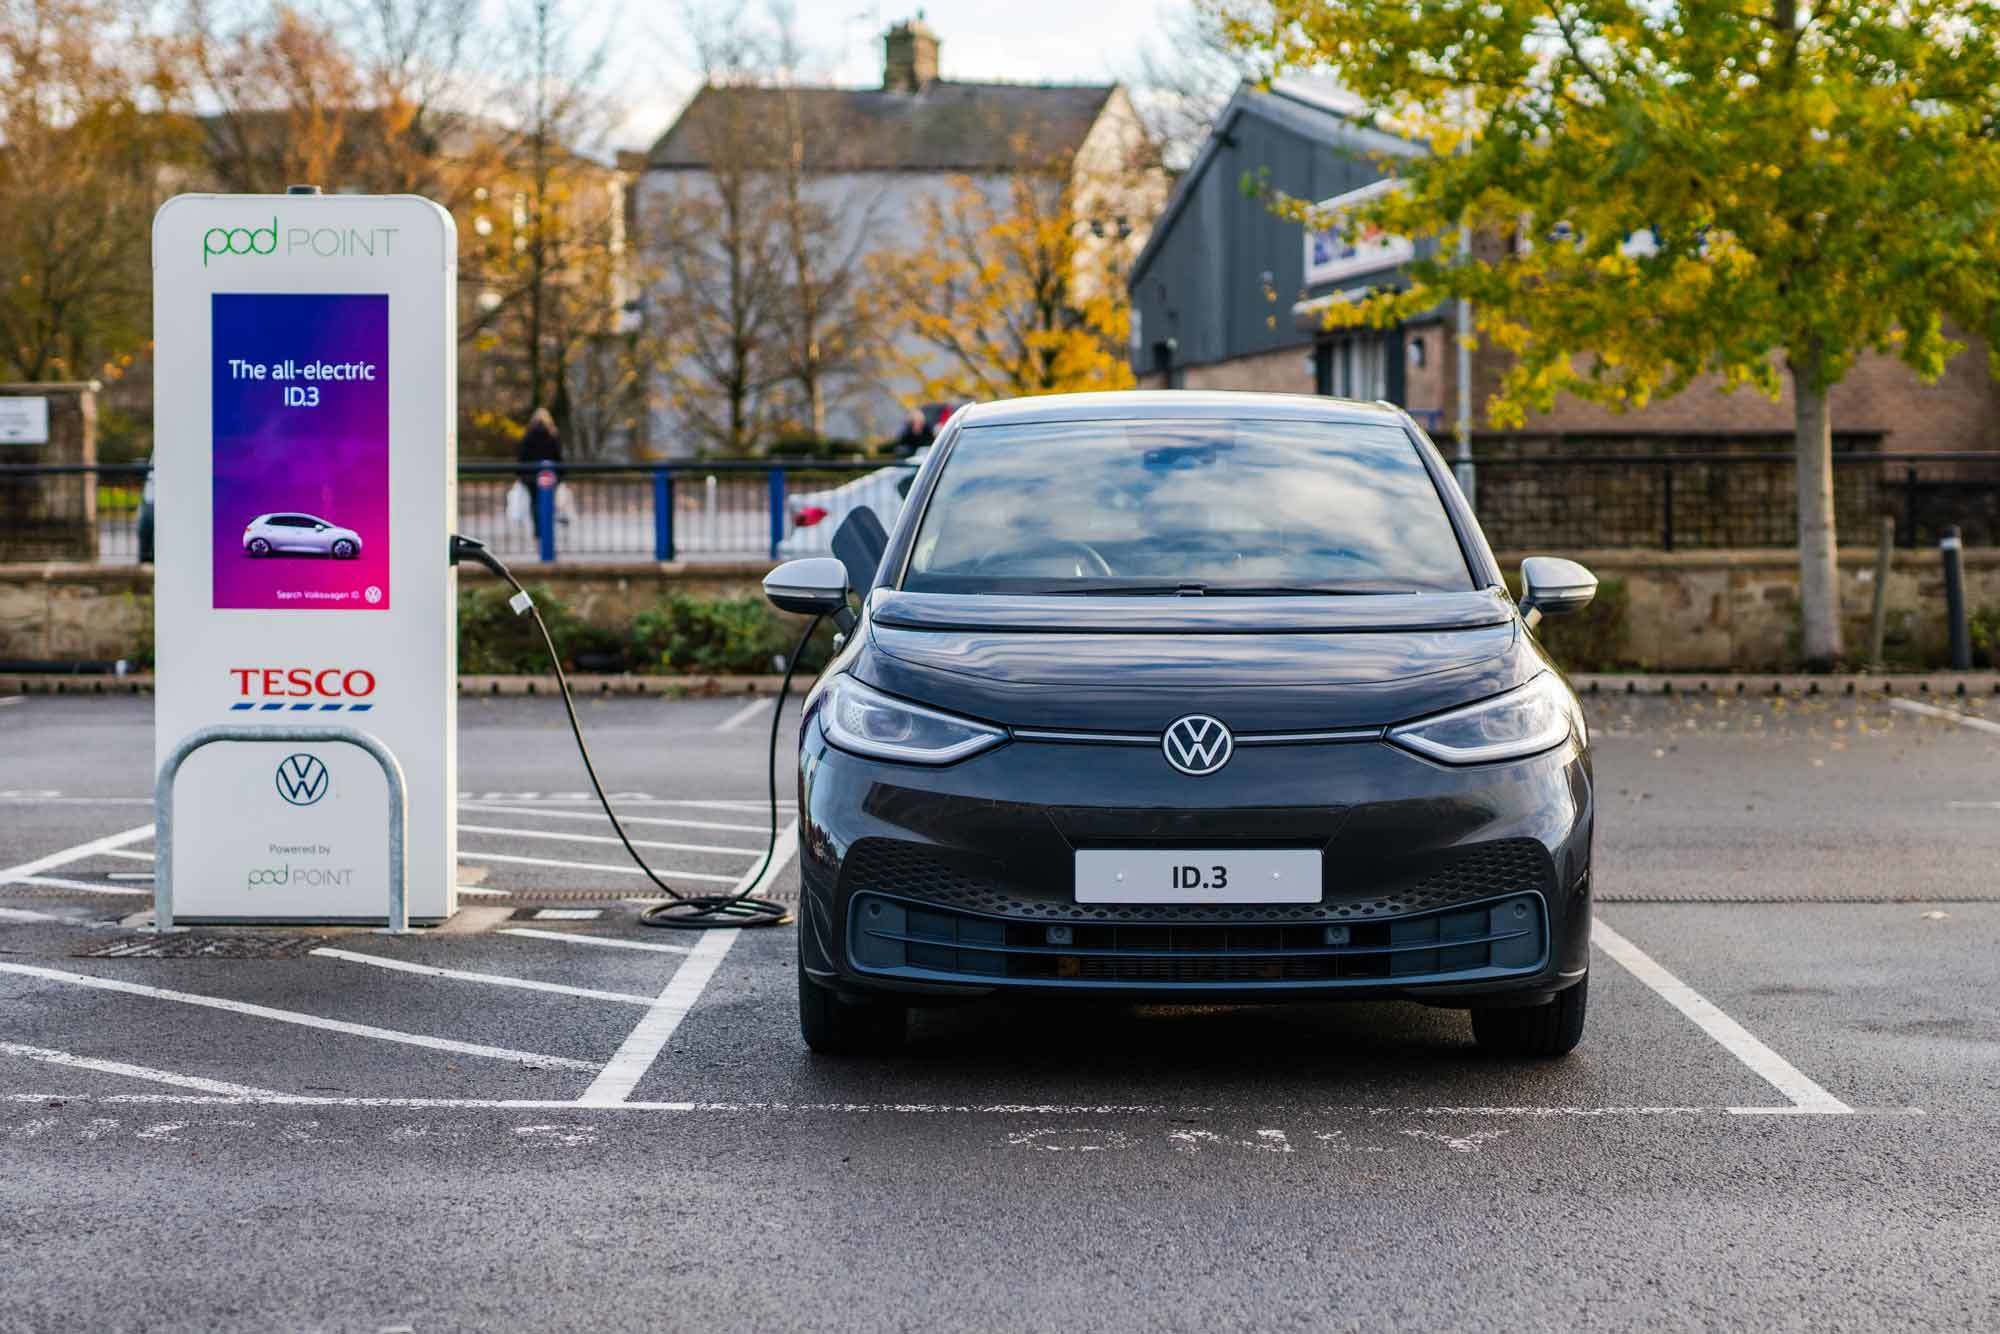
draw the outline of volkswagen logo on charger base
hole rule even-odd
[[[1203,776],[1214,773],[1227,764],[1233,753],[1233,737],[1228,728],[1219,720],[1207,715],[1188,715],[1176,720],[1167,727],[1162,739],[1162,749],[1169,764],[1179,772],[1192,776]]]
[[[289,804],[295,806],[310,806],[319,802],[329,791],[330,775],[326,765],[317,756],[301,753],[288,756],[278,766],[275,780],[279,795]]]

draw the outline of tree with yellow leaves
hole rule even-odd
[[[909,248],[872,254],[866,309],[875,326],[891,337],[887,363],[914,384],[918,401],[952,401],[1131,387],[1133,380],[1125,352],[1131,316],[1118,263],[1125,247],[1097,234],[1080,200],[1080,187],[1066,169],[1014,176],[997,199],[969,178],[959,180],[949,197],[928,199],[922,207],[920,242]]]
[[[1893,355],[1932,380],[1962,348],[1946,325],[1977,331],[2000,349],[2000,23],[1991,4],[1969,0],[1703,0],[1665,4],[1642,0],[1207,0],[1223,12],[1235,40],[1278,65],[1328,72],[1401,132],[1430,142],[1433,154],[1397,164],[1405,188],[1384,193],[1345,222],[1439,243],[1411,267],[1411,287],[1335,309],[1338,323],[1390,323],[1454,297],[1474,301],[1482,333],[1515,356],[1489,412],[1507,425],[1565,393],[1618,407],[1677,392],[1704,373],[1778,397],[1789,381],[1794,400],[1804,658],[1822,667],[1840,658],[1828,393],[1865,349]],[[1520,242],[1456,256],[1460,228]]]

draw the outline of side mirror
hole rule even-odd
[[[1566,559],[1546,556],[1534,556],[1524,559],[1521,569],[1522,595],[1520,605],[1527,625],[1532,631],[1544,615],[1564,615],[1582,610],[1593,600],[1598,584],[1596,577],[1580,564]]]
[[[763,580],[764,593],[771,604],[781,610],[806,615],[834,615],[847,609],[848,578],[846,569],[840,560],[830,557],[811,557],[788,562],[771,571]]]
[[[831,553],[844,565],[850,587],[865,594],[872,584],[888,544],[887,533],[871,506],[861,505],[851,510],[839,526],[830,542]]]

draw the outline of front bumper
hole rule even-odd
[[[1174,773],[1156,748],[1017,740],[953,766],[934,768],[879,762],[833,748],[809,717],[801,748],[801,959],[815,979],[843,991],[945,996],[1021,991],[1215,999],[1401,995],[1444,1003],[1530,1003],[1577,981],[1587,965],[1592,794],[1587,755],[1574,743],[1516,763],[1450,769],[1378,741],[1242,747],[1221,774],[1197,779]],[[1152,847],[1319,847],[1324,855],[1320,902],[1278,905],[1079,905],[1073,895],[1074,850],[1122,844]]]

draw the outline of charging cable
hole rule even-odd
[[[777,744],[783,710],[799,660],[823,618],[815,615],[789,659],[772,715],[768,746],[769,835],[763,861],[743,883],[744,888],[733,894],[697,894],[680,891],[661,878],[637,851],[610,803],[592,760],[553,638],[534,600],[506,566],[479,540],[454,534],[450,540],[450,560],[454,565],[468,559],[493,572],[516,591],[508,604],[517,615],[530,615],[547,649],[578,751],[600,804],[631,860],[670,901],[647,909],[639,919],[648,926],[690,929],[784,925],[792,920],[788,906],[774,900],[750,895],[768,872],[775,857],[778,833]]]

